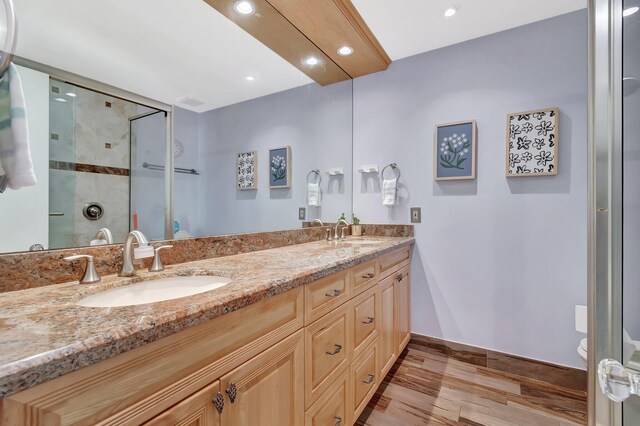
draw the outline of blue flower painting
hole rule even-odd
[[[475,179],[476,135],[475,121],[461,122],[436,126],[435,147],[434,155],[435,157],[435,180],[452,180]]]
[[[291,164],[291,152],[290,147],[282,147],[284,148],[269,149],[269,178],[270,188],[290,188],[291,184],[290,182]]]

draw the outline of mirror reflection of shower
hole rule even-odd
[[[131,134],[136,130],[130,126],[130,118],[159,112],[154,109],[55,79],[50,79],[49,96],[49,248],[57,248],[104,244],[109,240],[95,237],[102,228],[107,228],[111,233],[113,242],[122,242],[134,225],[128,212],[132,211],[131,197],[135,184],[133,180],[136,173],[135,150],[158,151],[164,160],[164,134],[165,130],[164,113],[156,115],[162,116],[162,120],[147,123],[147,127],[157,134],[147,136]],[[149,193],[159,193],[162,201],[164,192],[164,172],[156,173],[154,177],[145,181],[145,190]],[[158,221],[157,227],[162,229],[163,219],[149,216],[137,216],[137,226],[151,228],[150,221]]]

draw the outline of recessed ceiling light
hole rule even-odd
[[[354,49],[350,46],[346,45],[341,47],[337,50],[337,53],[342,56],[348,56],[353,54],[354,53]]]
[[[74,98],[77,96],[76,94],[72,92],[69,92],[65,94],[68,96]]]
[[[68,101],[63,98],[57,97],[59,98],[55,98],[54,100],[60,102],[65,103]]]
[[[244,78],[248,81],[254,81],[255,79],[255,77],[251,75],[247,76]]]
[[[444,16],[446,17],[450,17],[454,16],[460,9],[460,6],[456,4],[449,6],[444,12]]]
[[[305,62],[308,65],[313,66],[318,64],[319,62],[319,61],[316,57],[312,56],[308,58],[307,58]]]
[[[234,3],[234,7],[237,12],[244,15],[248,15],[252,14],[255,10],[253,5],[250,1],[242,0]]]
[[[626,17],[634,14],[640,10],[640,8],[635,6],[634,7],[630,7],[624,10],[623,13],[623,17]]]

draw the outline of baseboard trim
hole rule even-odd
[[[443,339],[412,333],[411,340],[409,346],[416,345],[461,361],[478,366],[500,371],[513,375],[529,379],[541,381],[557,386],[583,392],[587,392],[587,371],[579,369],[555,364],[473,346],[449,341]]]

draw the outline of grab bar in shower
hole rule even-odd
[[[176,173],[182,173],[186,174],[199,175],[200,173],[195,169],[189,169],[185,168],[175,167],[174,169]],[[152,164],[145,162],[141,165],[145,168],[152,170],[164,171],[165,167],[161,165]]]
[[[15,49],[17,34],[17,25],[14,6],[12,0],[3,0],[6,11],[7,26],[6,27],[6,38],[5,45],[0,52],[0,76],[2,76],[7,70],[13,59],[13,53]]]

